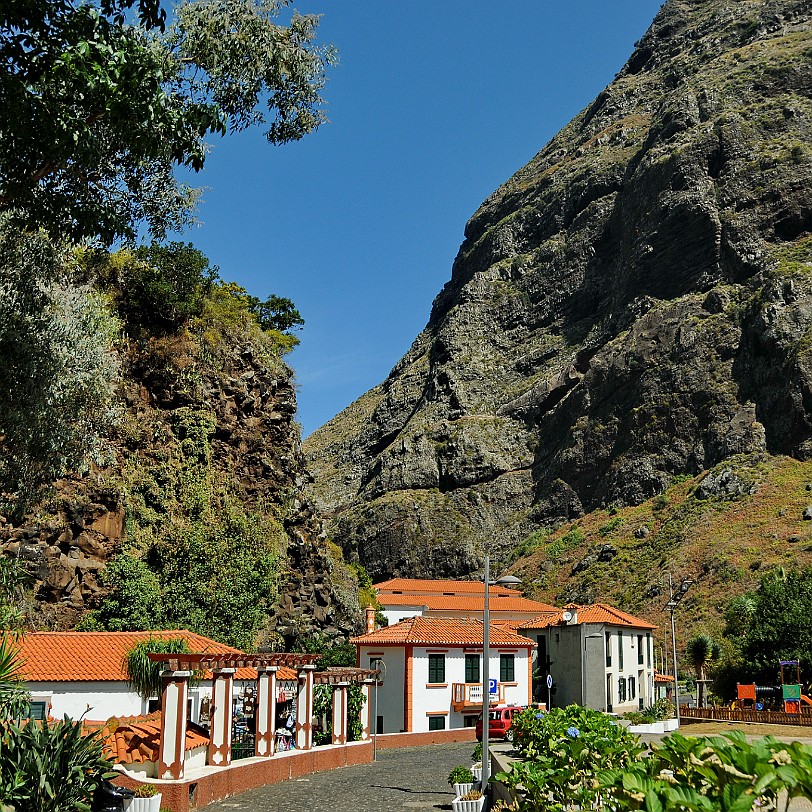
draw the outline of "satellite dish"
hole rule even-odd
[[[572,620],[573,616],[572,612],[568,610],[565,610],[562,615],[562,618],[564,622],[568,623]]]

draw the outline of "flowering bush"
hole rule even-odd
[[[797,743],[787,744],[768,736],[749,744],[741,731],[713,737],[686,737],[676,733],[664,739],[659,747],[652,748],[651,755],[623,768],[608,771],[598,777],[600,784],[608,790],[609,808],[620,810],[646,810],[650,812],[675,812],[679,810],[698,810],[712,812],[748,812],[753,809],[765,812],[778,809],[778,795],[786,789],[788,795],[787,803],[793,797],[812,798],[812,747]]]
[[[531,708],[514,716],[515,742],[525,760],[513,764],[509,772],[498,774],[495,778],[514,790],[520,785],[524,788],[526,804],[518,807],[523,810],[545,809],[550,812],[598,807],[608,795],[595,782],[596,773],[629,766],[645,750],[638,738],[614,722],[604,713],[575,705],[562,709],[554,709],[547,713],[539,713]]]

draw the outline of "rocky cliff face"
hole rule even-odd
[[[241,520],[259,527],[257,538],[273,552],[276,573],[270,612],[254,642],[280,646],[312,635],[342,636],[356,629],[360,617],[355,584],[336,551],[331,552],[318,519],[301,491],[309,478],[303,463],[291,370],[263,343],[261,334],[232,330],[228,335],[210,334],[205,344],[186,329],[175,335],[128,342],[123,347],[122,417],[109,465],[57,483],[49,500],[17,527],[0,518],[0,545],[4,553],[22,557],[34,577],[34,625],[46,628],[71,628],[90,609],[98,609],[109,591],[99,573],[125,549],[144,559],[158,573],[174,551],[198,536],[197,558],[223,554],[223,567],[248,550],[229,548],[229,535],[238,535]],[[221,629],[219,636],[229,638],[228,627],[236,622],[213,596],[198,630]]]
[[[461,576],[480,568],[484,544],[507,561],[511,549],[546,528],[555,528],[595,510],[641,504],[683,477],[694,477],[733,457],[788,455],[802,461],[812,457],[812,96],[812,7],[804,0],[668,0],[616,79],[527,165],[485,201],[469,221],[450,279],[434,302],[429,324],[385,380],[321,429],[305,444],[319,507],[331,517],[333,537],[377,579],[392,575]]]

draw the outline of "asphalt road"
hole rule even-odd
[[[450,810],[454,792],[447,782],[447,776],[453,767],[459,765],[470,766],[474,742],[448,744],[378,751],[377,763],[349,767],[315,774],[283,783],[249,791],[205,807],[205,812],[311,812],[387,812],[391,810]]]

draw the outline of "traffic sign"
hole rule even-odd
[[[489,694],[498,694],[498,680],[494,678],[489,678]]]
[[[551,689],[553,685],[553,679],[552,677],[549,673],[547,676],[546,682],[548,689]]]

